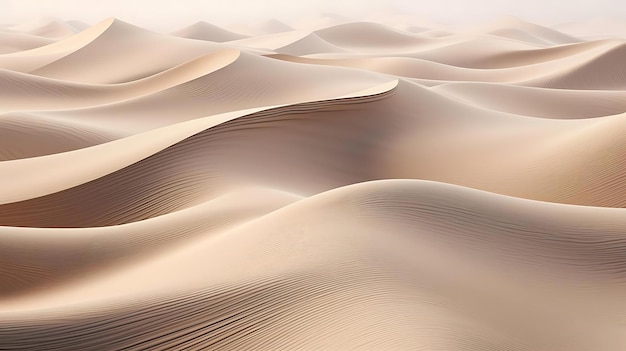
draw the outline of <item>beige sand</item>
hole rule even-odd
[[[200,21],[190,26],[181,29],[172,33],[173,35],[185,38],[218,42],[225,42],[245,38],[246,36],[241,34],[235,33],[203,21]]]
[[[42,17],[28,22],[6,27],[6,31],[28,34],[36,36],[57,39],[65,38],[73,35],[85,29],[86,29],[81,22],[75,22],[74,24],[65,22],[59,19],[51,17]]]
[[[604,30],[593,32],[585,22],[548,28],[509,17],[473,27],[448,27],[387,14],[382,23],[356,22],[330,15],[293,25],[275,21],[243,26],[242,35],[202,21],[167,35],[111,18],[92,25],[48,18],[0,29],[0,350],[408,350],[623,351],[626,347],[626,138],[626,37],[617,35],[621,25],[607,21]]]

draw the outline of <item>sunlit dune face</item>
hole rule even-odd
[[[599,19],[544,25],[606,12],[608,2],[572,4],[566,9],[532,0],[520,3],[478,1],[410,2],[256,2],[238,0],[230,3],[121,1],[86,4],[74,1],[0,3],[0,129],[0,350],[410,350],[623,351],[625,347],[626,231],[626,21]]]

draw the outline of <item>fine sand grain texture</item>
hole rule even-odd
[[[23,24],[0,25],[0,350],[227,350],[626,351],[626,23],[599,19],[547,27],[510,17],[471,26],[445,26],[389,15],[382,23],[362,22],[328,14],[294,24],[275,20],[229,28],[200,21],[165,34],[109,17],[95,24],[45,17]]]

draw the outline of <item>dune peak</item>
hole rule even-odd
[[[381,8],[373,14],[351,17],[329,13],[296,20],[239,24],[223,15],[227,29],[203,20],[166,33],[110,17],[89,26],[79,21],[50,18],[0,28],[0,349],[13,350],[352,350],[410,350],[623,351],[626,268],[626,39],[621,22],[602,19],[550,26],[507,16],[469,26],[443,25]],[[186,7],[178,3],[167,24],[181,23]],[[251,7],[241,20],[261,15],[261,7]],[[162,5],[154,1],[142,16]]]

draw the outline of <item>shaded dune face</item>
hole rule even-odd
[[[178,246],[141,257],[104,271],[90,270],[97,280],[75,277],[64,286],[40,291],[29,298],[29,311],[6,312],[1,324],[17,326],[1,335],[10,347],[63,349],[77,343],[87,350],[102,347],[92,339],[95,334],[112,349],[139,349],[161,345],[194,345],[199,348],[235,349],[246,348],[351,348],[365,340],[379,348],[402,349],[443,343],[461,348],[472,340],[494,347],[530,350],[529,341],[538,343],[545,338],[562,350],[583,345],[603,345],[616,351],[624,340],[617,323],[623,314],[624,253],[613,249],[622,246],[624,221],[619,210],[577,207],[533,202],[438,183],[390,180],[336,189],[293,204],[217,236],[197,236]],[[66,306],[37,312],[37,305],[58,303],[72,297],[76,298],[70,311]],[[193,276],[179,272],[200,266],[205,268]],[[584,314],[585,319],[570,321],[569,314]],[[168,280],[168,290],[154,291]],[[250,267],[248,263],[263,262],[263,267]],[[380,328],[381,320],[394,329]],[[124,303],[113,297],[122,292]],[[91,331],[87,336],[81,333],[85,327]],[[543,299],[554,301],[548,307]],[[415,326],[430,325],[427,330]],[[138,235],[128,230],[126,236]],[[246,331],[255,329],[254,337]]]
[[[0,220],[4,225],[40,227],[82,227],[115,225],[158,216],[193,204],[207,196],[213,196],[238,183],[258,184],[296,193],[310,194],[342,185],[373,178],[375,173],[373,149],[377,149],[375,140],[389,133],[381,123],[380,128],[362,123],[356,112],[369,107],[389,93],[377,95],[295,105],[272,109],[238,118],[203,131],[136,163],[87,183],[38,198],[2,205]],[[316,140],[313,135],[327,134],[326,140]],[[330,124],[335,131],[326,131]],[[225,167],[216,167],[220,163]]]
[[[510,17],[468,28],[438,28],[406,23],[411,32],[376,23],[344,21],[327,16],[310,30],[271,20],[249,36],[201,21],[170,34],[157,33],[112,18],[93,25],[48,18],[0,29],[0,350],[413,350],[620,351],[626,349],[626,251],[626,72],[626,34],[617,23],[593,33],[586,24],[548,28]]]

